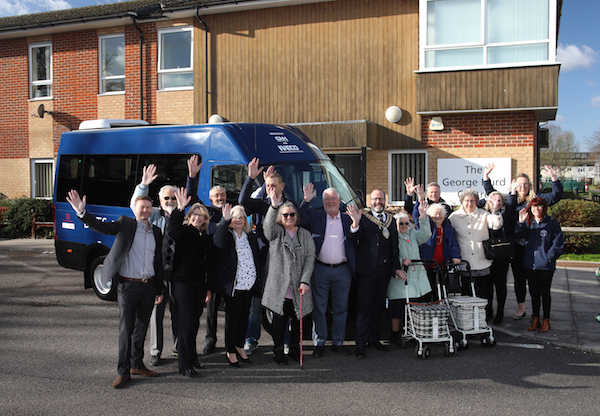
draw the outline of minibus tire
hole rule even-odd
[[[95,293],[100,299],[108,301],[115,301],[117,296],[117,285],[114,278],[109,285],[102,284],[102,276],[103,262],[106,256],[103,255],[98,257],[93,260],[90,266],[90,279]]]

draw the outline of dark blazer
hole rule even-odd
[[[88,225],[91,229],[102,234],[115,235],[115,240],[110,250],[103,263],[102,278],[104,285],[117,275],[120,267],[123,263],[129,252],[133,243],[137,224],[137,220],[124,216],[120,216],[115,222],[102,222],[86,211],[81,221]],[[156,244],[154,260],[155,278],[157,282],[157,295],[161,295],[163,291],[162,273],[163,269],[162,264],[162,234],[160,228],[152,224],[153,232]]]
[[[235,245],[235,238],[232,230],[229,229],[230,222],[222,219],[213,237],[214,251],[216,255],[215,278],[213,282],[213,291],[224,294],[232,297],[237,269],[237,253]],[[252,232],[247,234],[252,251],[257,274],[257,279],[251,291],[253,295],[260,296],[263,285],[261,279],[261,265],[259,259],[259,252],[258,241],[256,233]]]
[[[454,258],[461,259],[460,248],[457,239],[455,229],[451,226],[450,222],[447,218],[442,222],[443,236],[442,249],[443,247],[444,260],[448,261]],[[429,219],[431,228],[432,236],[427,242],[419,246],[419,248],[421,259],[432,259],[435,251],[437,235],[437,226],[431,218]]]
[[[171,276],[172,282],[182,282],[195,286],[210,289],[212,284],[208,279],[213,273],[209,273],[212,263],[210,253],[211,237],[205,233],[200,234],[196,228],[190,225],[183,225],[184,212],[175,208],[170,217],[170,234],[175,239],[177,247],[173,261],[173,270]]]
[[[307,207],[310,205],[303,200],[299,207],[299,211],[301,218],[301,226],[311,232],[315,245],[316,253],[316,257],[318,257],[324,241],[328,214],[323,210],[313,210]],[[341,213],[342,224],[345,239],[344,244],[346,257],[351,274],[354,275],[356,268],[356,254],[355,241],[349,238],[352,220],[347,214]]]
[[[380,241],[384,238],[378,226],[363,215],[361,218],[358,231],[354,233],[350,233],[350,239],[356,242],[356,274],[370,275],[376,270],[378,258]],[[392,219],[389,229],[390,233],[390,256],[391,260],[390,265],[390,277],[394,272],[394,270],[401,269],[399,260],[398,235],[396,223],[395,219]],[[388,211],[385,215],[391,215]]]

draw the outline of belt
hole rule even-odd
[[[344,265],[348,262],[344,262],[336,264],[330,264],[324,263],[318,260],[316,260],[316,262],[324,266],[332,268],[336,268]]]
[[[145,278],[141,279],[125,277],[123,276],[119,276],[119,278],[125,281],[128,281],[140,283],[146,283],[151,282],[155,280],[155,277]]]

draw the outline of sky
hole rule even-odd
[[[600,29],[598,21],[600,14],[600,0],[564,0],[557,47],[557,60],[562,63],[559,78],[559,105],[556,120],[551,122],[559,126],[565,131],[572,131],[582,151],[586,150],[585,140],[596,132],[600,132]],[[115,0],[0,0],[0,17],[41,12],[46,11],[116,2]]]

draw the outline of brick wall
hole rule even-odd
[[[140,52],[139,33],[137,29],[132,25],[125,27],[125,85],[126,92],[125,97],[125,119],[138,119],[142,118],[151,123],[156,123],[156,116],[157,112],[156,103],[156,91],[158,87],[158,82],[156,74],[157,64],[157,35],[155,23],[139,24],[144,36],[144,41],[142,50],[143,54],[144,100],[144,108],[142,113],[140,102]]]
[[[104,95],[98,96],[98,110],[97,119],[125,119],[125,94],[117,94],[115,95]]]
[[[157,106],[157,123],[162,124],[194,124],[194,90],[187,90],[185,91],[158,91],[156,100]]]
[[[382,189],[388,197],[388,150],[371,150],[367,152],[366,194],[365,197],[365,204],[370,205],[369,197],[371,192],[375,189]]]

